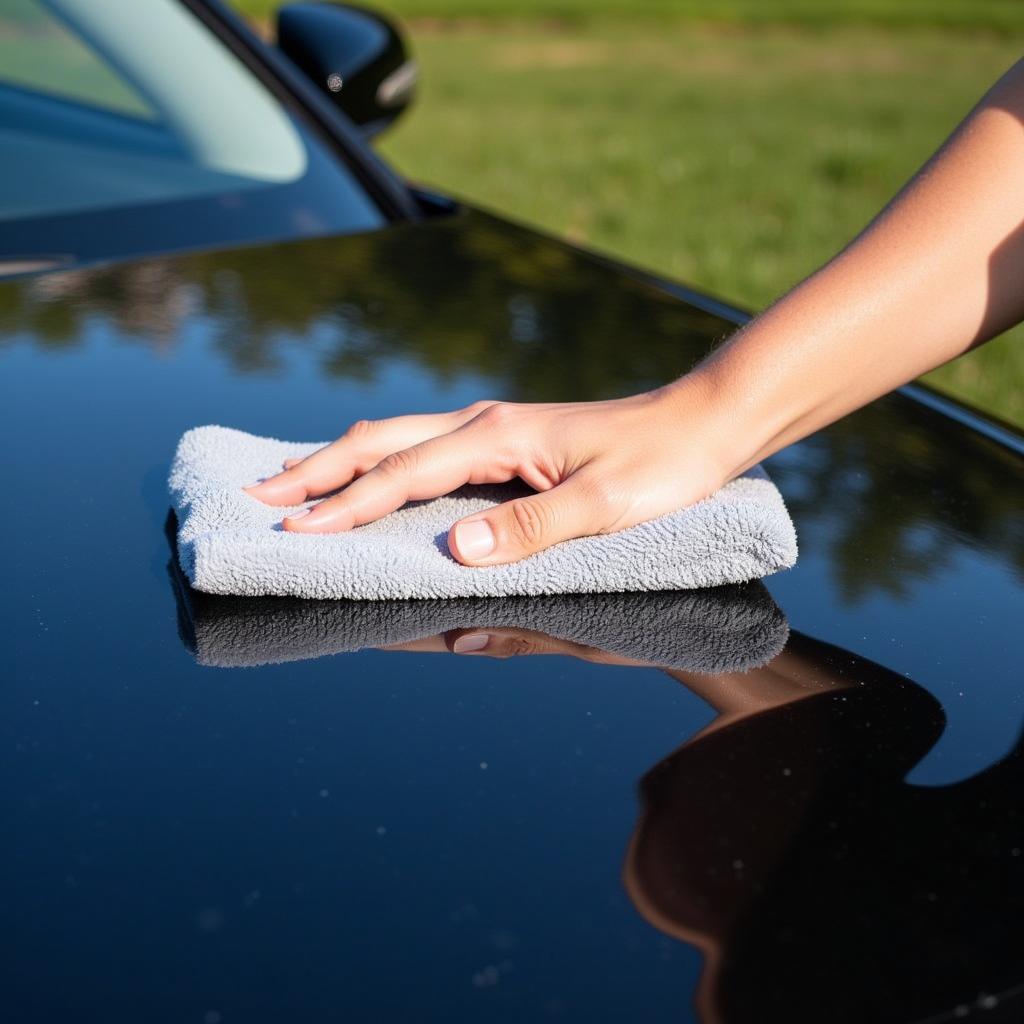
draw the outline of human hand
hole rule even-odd
[[[720,487],[728,478],[714,449],[724,432],[709,429],[708,404],[696,383],[687,387],[686,378],[671,387],[623,399],[589,403],[535,404],[480,402],[455,412],[356,422],[341,438],[302,460],[288,460],[284,472],[244,489],[269,505],[294,505],[345,488],[312,508],[283,519],[285,530],[300,533],[340,532],[376,520],[412,500],[431,499],[467,484],[496,484],[519,478],[536,491],[454,523],[448,535],[449,551],[464,565],[482,566],[513,562],[567,539],[617,531],[694,503]]]

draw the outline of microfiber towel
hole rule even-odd
[[[797,552],[795,531],[779,492],[759,466],[694,505],[616,533],[566,541],[516,563],[490,567],[465,567],[450,556],[445,539],[453,522],[530,491],[523,485],[469,486],[434,500],[413,502],[375,522],[340,534],[294,534],[280,528],[281,519],[298,508],[268,507],[242,490],[255,479],[278,473],[285,458],[310,454],[323,444],[282,442],[215,425],[186,431],[178,445],[169,477],[170,495],[179,520],[178,548],[181,567],[193,587],[204,592],[245,596],[277,595],[327,599],[385,599],[531,596],[549,594],[676,590],[750,581],[794,564]]]
[[[783,650],[789,634],[788,621],[760,582],[702,590],[649,593],[407,601],[334,601],[285,598],[238,598],[204,594],[190,588],[172,558],[169,568],[175,590],[182,639],[201,665],[217,667],[250,667],[311,659],[369,648],[385,647],[458,630],[514,629],[531,631],[656,666],[708,673],[747,671],[766,663]]]

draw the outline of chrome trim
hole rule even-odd
[[[379,105],[386,108],[400,105],[408,100],[417,82],[419,71],[417,63],[413,60],[408,60],[383,79],[377,89],[376,98]]]
[[[24,256],[0,257],[0,278],[58,270],[70,266],[73,262],[73,258],[65,255],[59,256]]]
[[[1008,448],[1018,455],[1024,456],[1024,436],[1011,425],[989,419],[986,415],[934,390],[929,386],[911,382],[897,389],[899,393],[940,413]]]

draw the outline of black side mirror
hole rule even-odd
[[[345,4],[326,2],[299,2],[282,7],[277,13],[277,39],[279,48],[324,91],[369,139],[385,129],[403,112],[412,100],[418,72],[395,25],[383,16],[371,11]]]

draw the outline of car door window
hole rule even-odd
[[[218,37],[177,0],[7,0],[0,13],[0,259],[58,251],[76,260],[223,242],[372,229],[386,222],[379,208],[317,133],[285,107]]]
[[[155,120],[157,114],[147,102],[78,38],[49,10],[37,0],[5,0],[0,15],[0,88],[13,86],[43,94],[48,94],[109,111]]]

